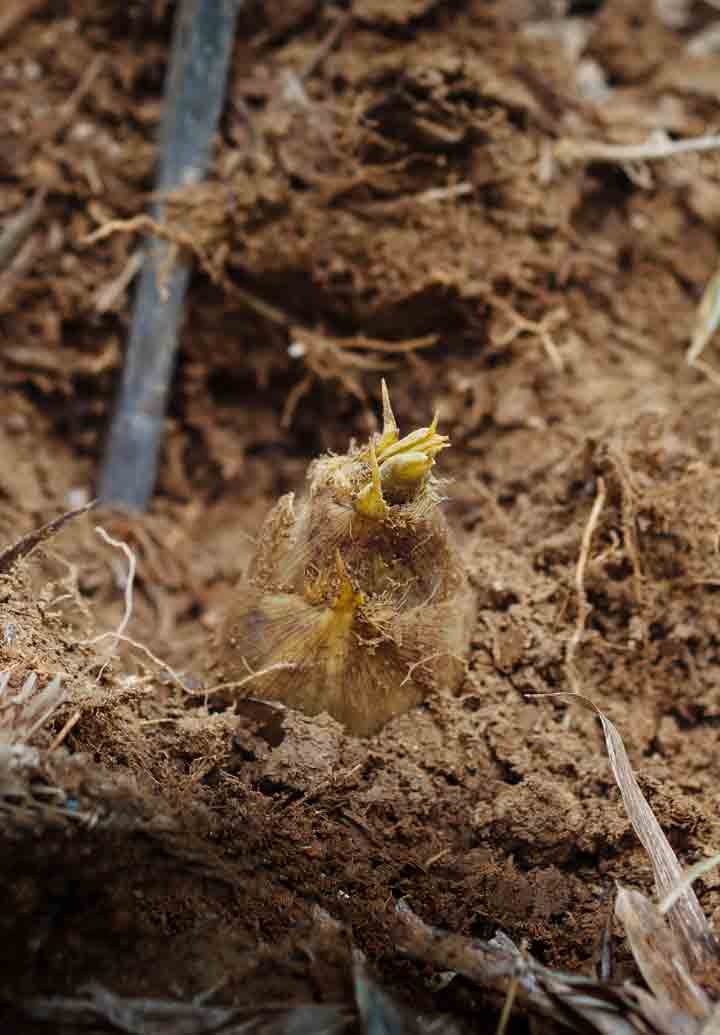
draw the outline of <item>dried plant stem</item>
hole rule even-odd
[[[141,268],[144,260],[143,251],[139,248],[131,253],[120,274],[99,288],[94,297],[95,310],[100,313],[105,313],[111,310],[119,301],[134,278]]]
[[[505,1035],[510,1018],[513,1006],[518,992],[519,982],[517,975],[514,974],[511,979],[508,988],[502,1011],[496,1029],[496,1035]]]
[[[569,682],[574,692],[579,693],[579,687],[574,660],[577,649],[584,635],[587,619],[592,609],[588,601],[585,586],[585,577],[592,541],[606,498],[606,490],[604,480],[599,478],[597,484],[597,493],[583,534],[576,572],[575,583],[577,594],[577,616],[575,629],[567,645],[565,663]]]
[[[47,192],[47,188],[41,188],[36,192],[31,200],[15,215],[6,220],[0,233],[0,269],[7,267],[29,236],[39,219],[43,208]]]
[[[561,161],[570,161],[577,160],[614,162],[621,163],[660,159],[693,152],[702,152],[720,149],[720,135],[709,135],[675,141],[669,139],[665,133],[655,134],[647,141],[641,144],[629,145],[614,145],[592,140],[574,140],[566,139],[559,141],[554,150],[555,157]]]
[[[439,201],[448,200],[472,194],[476,188],[472,183],[466,182],[461,182],[441,188],[431,188],[416,195],[413,200],[418,203],[423,204],[431,204]]]
[[[680,900],[692,886],[695,881],[706,873],[720,865],[720,852],[708,858],[699,861],[684,872],[681,879],[676,884],[662,899],[658,905],[659,912],[664,915]]]
[[[82,714],[81,710],[77,710],[73,714],[67,721],[53,740],[48,749],[48,755],[53,753],[64,741],[68,735],[80,719]]]

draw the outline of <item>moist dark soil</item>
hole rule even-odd
[[[720,160],[717,151],[641,161],[602,160],[593,146],[642,144],[658,129],[677,139],[716,131],[720,56],[702,45],[716,13],[712,4],[669,5],[623,0],[576,4],[357,0],[350,5],[277,1],[243,7],[214,161],[207,182],[172,196],[164,230],[194,262],[157,493],[144,516],[98,508],[73,520],[0,579],[0,666],[16,690],[33,671],[42,687],[60,673],[66,699],[30,742],[39,750],[25,790],[2,788],[1,994],[11,1031],[35,1031],[15,1010],[31,996],[71,996],[92,980],[120,995],[191,998],[217,987],[214,1001],[241,1004],[341,1001],[347,992],[350,945],[362,951],[372,974],[401,1004],[452,1015],[462,1031],[495,1032],[499,1006],[460,978],[439,982],[431,967],[407,959],[395,944],[394,907],[401,898],[429,925],[485,939],[500,929],[550,967],[592,973],[618,881],[652,894],[652,871],[622,809],[595,716],[566,692],[570,643],[579,687],[619,727],[644,793],[684,865],[720,849],[718,726],[720,722],[720,362],[711,342],[700,371],[685,362],[700,299],[717,266]],[[0,221],[5,225],[35,201],[34,219],[0,261],[0,548],[93,496],[122,364],[137,271],[151,226],[128,222],[148,209],[174,4],[109,0],[15,3],[0,18]],[[214,641],[267,511],[283,492],[302,491],[309,462],[377,430],[381,377],[386,377],[401,428],[426,426],[435,410],[453,445],[437,461],[449,497],[444,506],[478,598],[466,678],[458,694],[437,693],[366,740],[350,736],[334,720],[204,692]],[[126,602],[128,554],[100,537],[95,526],[130,549],[136,565],[129,623],[115,640]],[[695,886],[707,916],[720,914],[720,876],[710,872]],[[604,495],[579,593],[578,569],[583,535],[599,492]],[[342,925],[342,937],[317,929],[318,906]],[[620,938],[617,961],[633,972]],[[511,1030],[529,1030],[520,1010]]]

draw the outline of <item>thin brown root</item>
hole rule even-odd
[[[415,669],[439,658],[445,656],[464,664],[464,660],[446,651],[440,651],[421,658],[409,666],[406,675],[400,685],[402,688],[412,677]]]
[[[286,399],[281,418],[281,425],[284,429],[290,427],[296,409],[302,399],[309,391],[315,379],[313,373],[307,373],[304,378],[295,385],[291,390]]]
[[[111,220],[103,224],[84,238],[82,243],[88,245],[100,242],[119,232],[128,233],[143,232],[148,235],[157,237],[169,243],[173,243],[184,246],[193,253],[197,255],[197,245],[192,234],[175,229],[171,229],[146,214],[140,214],[130,218],[119,220]]]
[[[256,671],[251,671],[247,676],[240,680],[217,684],[205,689],[195,690],[186,687],[184,688],[188,694],[207,697],[215,693],[227,690],[234,690],[241,689],[249,683],[259,678],[272,673],[280,671],[291,671],[297,669],[297,664],[290,662],[278,662],[267,667]]]
[[[186,692],[191,692],[182,679],[178,672],[174,670],[171,666],[156,655],[147,647],[143,644],[125,635],[118,634],[117,631],[109,631],[96,637],[90,642],[95,643],[107,639],[112,638],[117,641],[127,644],[145,655],[159,670],[168,674],[179,688]]]
[[[611,446],[608,450],[608,457],[614,469],[620,483],[622,500],[621,507],[623,546],[631,562],[633,571],[633,595],[637,606],[642,603],[643,590],[642,577],[642,569],[636,534],[636,501],[637,491],[633,483],[632,478],[626,458],[620,449]]]
[[[576,572],[575,582],[577,594],[577,616],[575,629],[567,645],[565,663],[569,682],[574,692],[579,693],[579,683],[575,666],[575,655],[584,635],[587,620],[592,608],[588,601],[585,589],[585,577],[592,541],[606,498],[606,490],[604,480],[599,478],[597,484],[597,493],[583,534]]]
[[[554,369],[559,373],[565,369],[565,364],[561,354],[550,332],[553,328],[567,319],[567,310],[562,306],[548,312],[538,321],[531,320],[519,313],[507,302],[493,293],[489,299],[495,307],[501,310],[511,321],[511,326],[506,332],[497,338],[496,343],[501,346],[506,346],[516,339],[520,334],[526,333],[536,336],[540,341]]]

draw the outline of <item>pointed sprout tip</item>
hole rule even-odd
[[[383,429],[381,439],[382,446],[386,447],[398,440],[399,434],[397,422],[392,409],[387,384],[384,377],[381,382],[381,388],[383,408]]]

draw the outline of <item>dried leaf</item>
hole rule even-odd
[[[58,674],[42,689],[37,689],[37,675],[31,672],[26,678],[20,690],[11,697],[8,693],[8,685],[11,673],[10,669],[0,672],[0,744],[27,744],[33,736],[55,712],[67,695]]]
[[[40,544],[51,538],[69,521],[87,512],[95,506],[95,500],[81,507],[66,512],[42,526],[25,535],[0,553],[0,574],[6,573],[21,559],[27,556]]]
[[[635,1035],[649,1030],[636,1017],[623,987],[605,985],[595,979],[548,970],[540,964],[527,952],[521,952],[507,936],[500,932],[489,942],[465,938],[427,925],[404,904],[400,903],[396,910],[395,936],[398,949],[405,954],[441,970],[460,973],[483,989],[505,996],[511,983],[515,984],[517,1002],[539,1015],[551,1018],[573,1031],[596,1032],[602,1035]],[[674,1035],[672,1028],[656,1028],[663,1035]]]
[[[455,1035],[457,1029],[443,1017],[431,1019],[410,1015],[399,1007],[372,982],[358,965],[355,972],[356,1004],[314,1004],[290,1006],[260,1004],[251,1008],[235,1008],[174,1000],[122,997],[95,983],[86,986],[79,997],[53,997],[31,999],[24,1004],[25,1013],[36,1021],[89,1025],[102,1021],[126,1035],[206,1035],[221,1031],[227,1035],[340,1035],[344,1032],[360,1032],[364,1035]]]
[[[625,931],[636,963],[649,987],[659,1002],[699,1020],[707,1018],[710,1012],[710,1003],[704,992],[693,980],[687,968],[685,957],[676,933],[672,931],[655,905],[641,893],[630,889],[619,888],[614,910]]]
[[[602,724],[610,763],[630,821],[652,864],[658,895],[662,897],[671,892],[682,880],[683,872],[680,863],[642,792],[635,777],[621,737],[613,723],[592,704]],[[685,960],[691,972],[701,968],[716,956],[715,940],[709,924],[691,887],[686,887],[668,913],[668,918],[677,938]]]
[[[674,903],[667,910],[668,918],[690,972],[700,970],[707,964],[718,957],[717,942],[691,886],[683,881],[683,870],[676,855],[643,794],[635,777],[621,737],[615,726],[597,707],[591,700],[578,693],[568,692],[560,695],[552,694],[536,696],[565,696],[575,698],[595,712],[602,725],[610,764],[629,819],[652,864],[658,896],[662,898],[672,893]]]
[[[692,340],[686,358],[689,365],[694,365],[715,333],[720,323],[720,271],[717,271],[709,281],[697,312],[696,323],[693,333]]]

